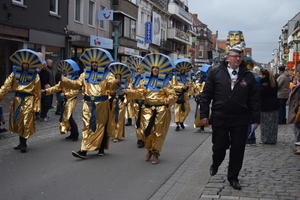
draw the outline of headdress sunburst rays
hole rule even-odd
[[[121,87],[123,90],[126,86],[128,79],[131,75],[131,71],[127,65],[119,62],[113,62],[115,63],[111,63],[108,68],[109,68],[111,73],[115,76],[118,74],[121,75]]]
[[[39,54],[37,52],[27,49],[23,49],[16,51],[10,58],[10,59],[14,64],[13,68],[14,74],[15,77],[19,84],[25,85],[31,82],[35,77],[37,73],[37,69],[41,67],[43,63],[41,58]],[[22,74],[22,65],[23,63],[27,63],[29,64],[29,68],[25,78],[27,80],[25,81],[20,81],[20,78]]]
[[[157,88],[162,88],[164,85],[164,81],[167,76],[174,68],[173,62],[171,58],[169,56],[159,53],[151,53],[153,54],[149,54],[144,57],[140,64],[144,69],[145,71],[145,76],[144,85],[147,86],[151,77],[152,67],[158,67],[159,69]]]
[[[85,67],[85,80],[87,81],[90,75],[91,69],[91,63],[92,61],[96,61],[98,64],[98,74],[96,83],[102,80],[103,78],[104,72],[107,66],[114,61],[110,53],[107,51],[103,49],[99,48],[90,48],[92,49],[88,49],[81,55],[80,60],[84,63]]]
[[[61,62],[59,63],[57,68],[63,75],[69,79],[73,79],[77,77],[78,73],[80,70],[80,69],[75,61],[74,61],[70,59],[66,59],[66,60],[59,61]]]

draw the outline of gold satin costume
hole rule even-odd
[[[174,108],[174,112],[175,122],[178,123],[184,122],[190,111],[190,105],[189,101],[190,87],[191,85],[188,81],[187,85],[189,85],[188,91],[184,93],[184,97],[185,103],[184,102],[185,111],[182,110],[182,104],[179,104],[175,103]],[[178,94],[182,92],[182,86],[185,85],[185,84],[178,82],[174,76],[172,79],[172,83],[176,93]]]
[[[135,123],[137,123],[138,117],[138,115],[140,111],[139,103],[142,104],[141,108],[141,112],[140,114],[141,116],[143,111],[142,111],[145,107],[143,101],[144,103],[144,98],[140,99],[135,99],[131,102],[133,102],[133,107],[134,113]],[[135,126],[136,130],[136,134],[137,140],[141,140],[144,141],[145,139],[145,137],[142,125],[142,118],[140,115],[140,126],[138,129],[137,124]],[[130,90],[141,89],[143,90],[144,86],[144,84],[143,80],[140,80],[138,84],[138,87],[136,88],[135,89],[133,85],[128,86]]]
[[[22,103],[18,118],[15,122],[13,116],[21,102],[21,97],[15,96],[10,112],[9,129],[9,133],[16,133],[20,136],[27,139],[36,132],[35,126],[34,113],[36,112],[40,112],[41,98],[41,93],[40,88],[41,88],[39,75],[37,74],[34,80],[30,82],[30,83],[26,85],[22,85],[17,82],[14,76],[13,71],[6,80],[0,90],[0,102],[4,97],[8,93],[11,88],[13,92],[26,93],[32,96],[26,96],[23,103]]]
[[[84,127],[82,131],[82,136],[81,151],[94,151],[99,149],[103,140],[105,135],[108,118],[109,110],[109,100],[95,102],[96,112],[96,128],[95,132],[91,130],[91,126],[90,122],[91,116],[91,101],[83,101],[82,116]],[[83,95],[91,98],[110,94],[109,91],[113,91],[118,89],[119,85],[114,81],[116,80],[113,74],[109,73],[105,79],[96,84],[91,83],[85,81],[85,73],[82,73],[78,79],[74,80],[67,79],[67,78],[62,76],[60,86],[68,88],[77,90],[82,89]],[[109,139],[108,135],[105,139],[106,144],[105,149],[108,149]]]
[[[151,134],[147,137],[145,137],[145,149],[149,151],[154,151],[152,150],[161,151],[162,147],[168,131],[171,120],[171,114],[170,107],[175,104],[176,98],[175,91],[170,81],[166,86],[156,91],[148,89],[143,89],[131,90],[134,92],[132,93],[129,91],[128,95],[134,95],[133,99],[145,99],[145,107],[142,111],[141,120],[143,130],[145,130],[148,125],[154,109],[156,109],[157,113],[154,124],[151,130]],[[164,105],[165,101],[167,101],[170,103],[168,105]],[[155,108],[151,106],[158,106]]]
[[[125,97],[125,96],[123,92],[121,93],[117,93],[111,92],[111,96],[112,100],[110,103],[109,119],[108,122],[107,129],[109,134],[111,138],[121,138],[125,137],[125,112],[126,108],[125,103],[126,103],[126,99],[122,100],[117,98],[121,97],[119,96],[123,96],[124,99]],[[116,115],[115,110],[117,105],[116,104],[118,101],[118,107],[119,107],[117,119],[117,123],[115,120]]]
[[[194,121],[194,128],[198,128],[202,126],[207,127],[209,127],[209,125],[203,125],[200,119],[200,105],[198,104],[196,104],[196,107],[195,112],[197,112],[196,117]],[[194,87],[196,95],[201,95],[203,91],[204,85],[205,87],[205,82],[201,83],[200,84],[198,79],[196,82],[195,80]]]
[[[65,134],[72,129],[69,121],[69,119],[73,112],[77,104],[77,96],[79,92],[79,90],[77,90],[65,88],[60,87],[60,83],[59,83],[54,86],[45,90],[47,95],[53,94],[62,91],[60,92],[64,93],[64,98],[68,101],[64,102],[64,111],[62,117],[62,121],[60,124],[60,132],[61,134]]]
[[[135,101],[130,100],[132,101],[128,101],[125,109],[125,117],[126,119],[130,118],[134,118],[135,117],[134,102]],[[129,80],[128,84],[130,85],[132,82],[133,81],[132,78],[129,78]]]

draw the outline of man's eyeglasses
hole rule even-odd
[[[228,56],[236,59],[239,58],[242,58],[242,55],[230,55]]]

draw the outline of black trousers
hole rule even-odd
[[[222,126],[212,126],[212,138],[213,148],[212,146],[213,153],[212,157],[213,161],[213,167],[219,167],[223,161],[226,155],[226,150],[229,149],[229,164],[227,176],[228,181],[238,180],[238,176],[240,171],[242,167],[247,137],[248,128],[248,124],[242,125],[231,125],[228,123],[226,123]]]
[[[70,137],[71,136],[74,138],[78,138],[79,134],[78,129],[78,127],[75,121],[72,116],[72,113],[69,119],[69,121],[71,128],[70,132],[71,131]]]

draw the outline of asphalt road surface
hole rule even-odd
[[[195,129],[193,126],[195,101],[190,99],[192,110],[185,122],[186,128],[180,131],[175,131],[175,125],[173,116],[172,122],[161,153],[160,159],[160,163],[156,165],[151,164],[151,161],[144,161],[144,157],[147,152],[143,149],[137,148],[134,126],[130,126],[126,127],[125,138],[123,138],[117,143],[110,142],[110,146],[105,156],[97,156],[97,152],[88,152],[86,160],[76,158],[71,155],[71,151],[78,151],[80,148],[81,138],[76,142],[70,141],[65,139],[66,135],[60,135],[58,129],[59,121],[58,123],[59,116],[54,115],[54,111],[49,113],[51,121],[47,122],[36,122],[37,133],[32,136],[28,141],[28,153],[22,153],[12,148],[18,144],[18,138],[16,134],[10,137],[0,140],[0,199],[11,200],[31,200],[36,199],[51,200],[55,199],[60,200],[82,199],[97,200],[101,199],[110,200],[146,200],[151,198],[167,180],[171,178],[174,173],[184,162],[210,135],[209,128],[203,133],[194,133]],[[74,113],[74,117],[78,124],[80,131],[82,129],[81,110],[82,103],[79,103]]]

